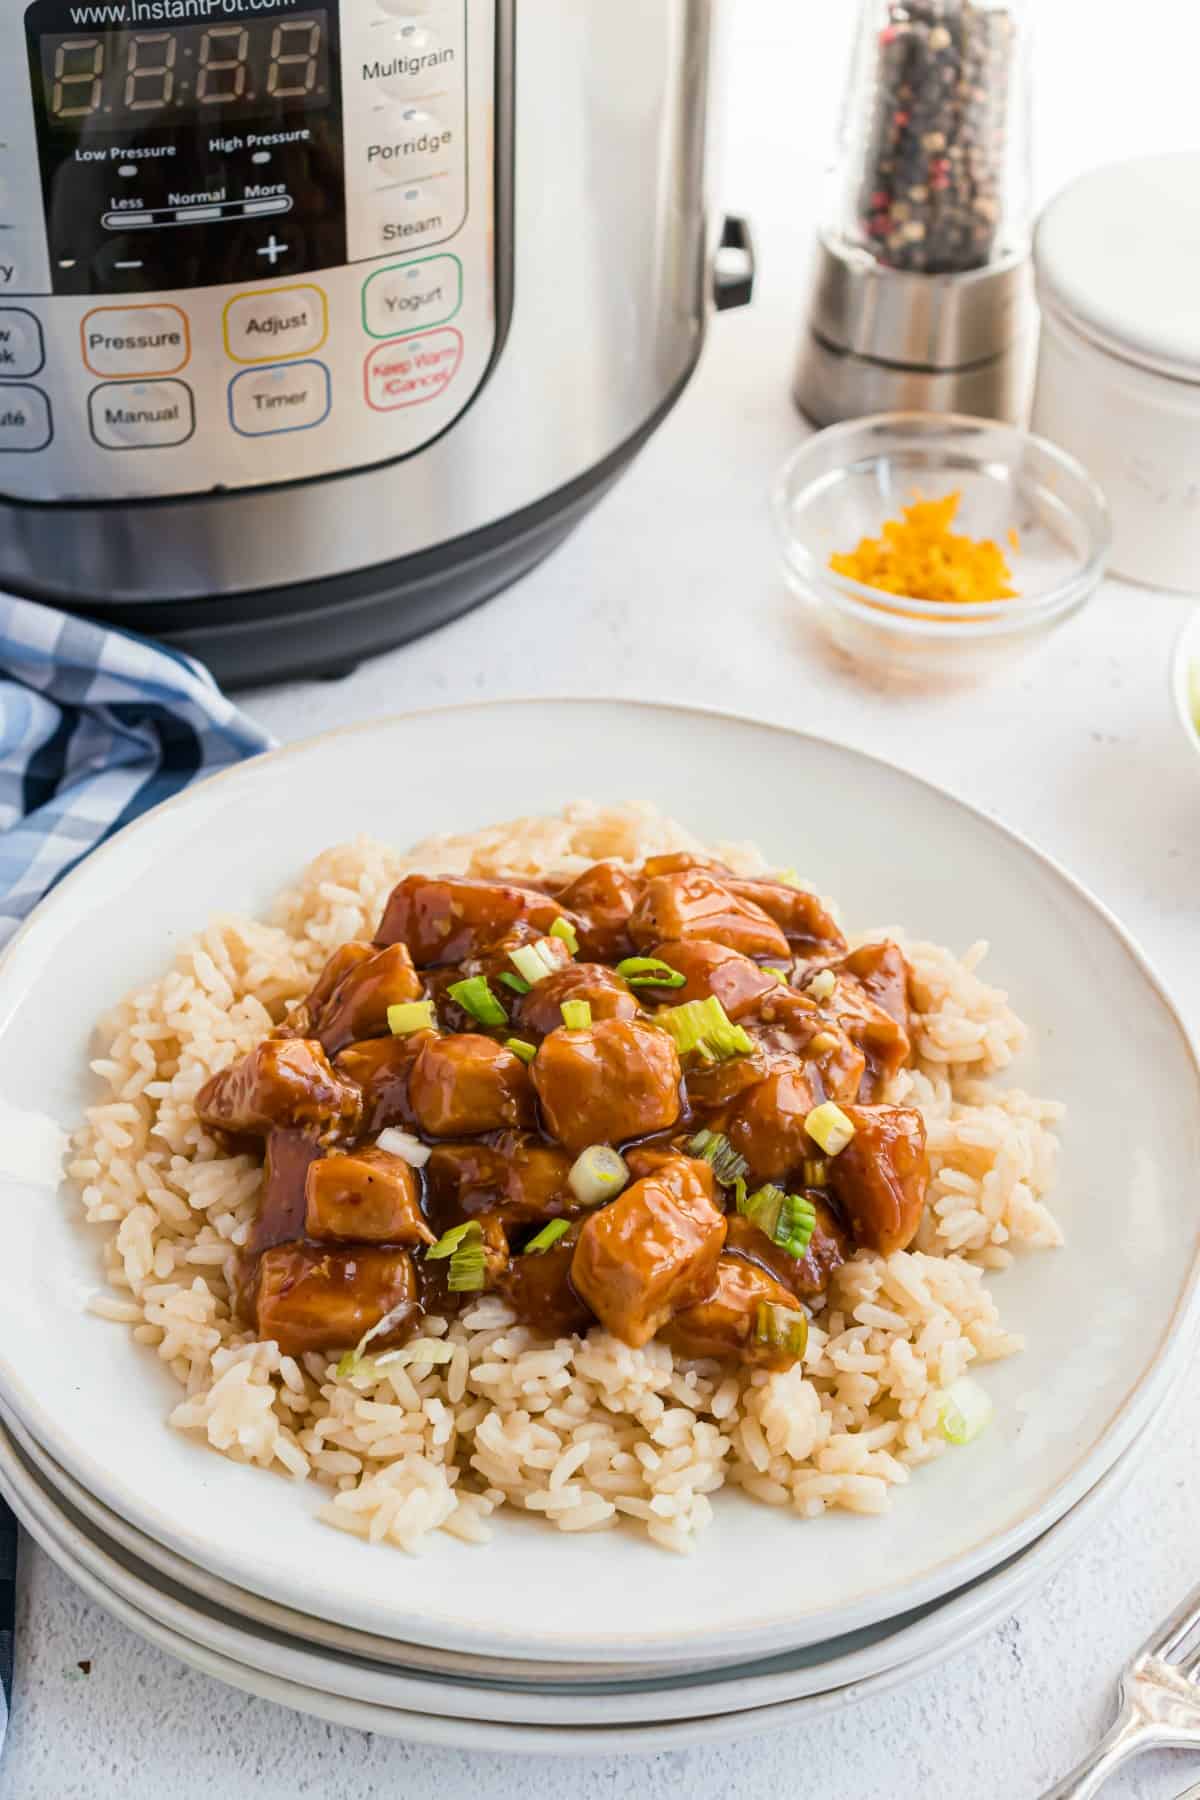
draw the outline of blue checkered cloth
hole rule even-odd
[[[12,934],[46,891],[105,838],[200,777],[271,747],[272,739],[225,698],[202,665],[166,647],[65,615],[45,606],[0,594],[0,945]],[[0,1498],[0,1744],[5,1736],[12,1689],[17,1527],[9,1507]]]
[[[273,740],[223,696],[204,666],[165,646],[63,614],[49,607],[0,594],[0,945],[8,938],[50,887],[103,840],[196,779],[270,747]]]

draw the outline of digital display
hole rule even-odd
[[[42,36],[40,43],[45,116],[53,129],[71,132],[136,129],[188,121],[226,124],[279,109],[304,109],[328,104],[330,93],[330,22],[328,10],[318,9],[297,17],[152,30],[127,30]]]

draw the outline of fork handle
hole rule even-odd
[[[1146,1745],[1147,1735],[1143,1724],[1128,1711],[1114,1725],[1091,1753],[1067,1776],[1044,1795],[1042,1800],[1090,1800],[1110,1778],[1117,1768]]]

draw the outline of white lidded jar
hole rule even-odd
[[[1113,571],[1131,580],[1175,590],[1200,591],[1200,153],[1187,152],[1144,157],[1092,171],[1065,189],[1044,211],[1035,235],[1034,257],[1043,322],[1032,422],[1035,431],[1075,455],[1091,472],[1109,499],[1114,524]]]

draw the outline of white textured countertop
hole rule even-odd
[[[1168,976],[1193,1024],[1200,1027],[1200,964],[1195,951],[1200,872],[1200,763],[1188,753],[1167,705],[1168,654],[1190,603],[1113,584],[1033,662],[970,696],[901,699],[866,690],[813,654],[774,564],[765,498],[770,475],[801,433],[787,396],[801,282],[818,199],[817,173],[830,133],[851,0],[739,0],[731,30],[724,204],[754,218],[762,265],[755,309],[718,319],[698,378],[636,467],[562,551],[516,589],[439,634],[370,664],[344,683],[305,685],[252,697],[251,709],[283,739],[413,706],[494,695],[602,692],[701,701],[814,728],[937,779],[1048,847],[1117,912]],[[1034,1800],[1102,1731],[1121,1663],[1200,1572],[1200,1387],[1194,1387],[1150,1449],[1144,1469],[1089,1543],[1007,1622],[932,1676],[824,1722],[710,1750],[572,1763],[430,1751],[327,1726],[244,1696],[190,1672],[112,1623],[27,1543],[24,1548],[15,1710],[0,1769],[0,1800],[212,1800],[212,1796],[334,1800],[608,1800],[754,1800],[819,1795],[837,1800]],[[1100,7],[1092,0],[1040,0],[1038,188],[1045,195],[1082,167],[1131,151],[1192,145],[1195,70],[1200,60],[1200,9],[1182,0],[1142,0],[1135,9]],[[1168,1800],[1200,1775],[1200,1760],[1160,1755],[1134,1765],[1107,1790],[1118,1800]]]

